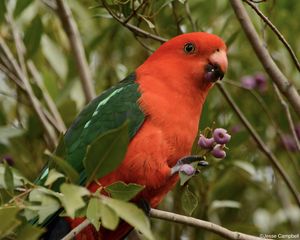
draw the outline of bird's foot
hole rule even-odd
[[[186,156],[178,160],[175,166],[171,168],[171,175],[173,175],[178,172],[183,172],[187,174],[188,175],[193,175],[195,174],[197,170],[193,167],[195,166],[189,165],[195,162],[199,162],[197,163],[197,167],[204,167],[209,165],[209,164],[206,160],[205,162],[205,157],[200,156],[196,155],[189,155],[191,156]]]
[[[151,208],[150,204],[147,200],[143,199],[142,199],[137,202],[137,206],[144,211],[144,213],[148,216],[150,216],[150,212]]]

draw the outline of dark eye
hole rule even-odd
[[[195,51],[195,47],[193,43],[186,43],[184,46],[184,52],[188,54],[190,54],[194,52]]]

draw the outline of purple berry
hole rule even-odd
[[[234,125],[230,130],[231,133],[234,134],[241,132],[243,130],[243,126],[242,126],[238,124],[236,125]]]
[[[257,73],[254,77],[256,82],[256,86],[259,91],[263,92],[267,90],[267,80],[264,74],[260,73]]]
[[[249,89],[253,89],[257,86],[256,79],[252,76],[245,76],[241,78],[241,84],[244,88]]]
[[[300,124],[297,124],[295,127],[295,131],[298,139],[300,140]]]
[[[224,146],[225,145],[217,144],[216,144],[211,152],[211,153],[215,158],[219,158],[222,159],[226,157],[226,152],[223,150]]]
[[[0,163],[2,163],[6,162],[8,165],[13,166],[14,165],[14,161],[12,157],[8,155],[4,156],[0,161]]]
[[[287,135],[284,135],[282,139],[282,143],[285,147],[288,150],[293,152],[297,151],[297,145],[293,137],[294,136],[288,135],[290,134],[285,134]]]
[[[212,148],[214,143],[214,139],[212,138],[207,138],[203,135],[201,133],[198,141],[198,145],[202,148],[206,149],[210,149]]]
[[[226,129],[220,128],[216,128],[213,133],[213,137],[216,143],[221,144],[225,144],[229,142],[231,138],[231,135],[228,134]]]
[[[196,170],[192,165],[188,164],[184,164],[180,167],[179,172],[182,172],[189,176],[191,176],[195,174]]]

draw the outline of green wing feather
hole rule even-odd
[[[116,86],[109,89],[95,99],[89,104],[86,107],[78,116],[66,133],[64,139],[66,151],[66,159],[70,164],[75,169],[79,172],[83,172],[83,159],[85,155],[87,147],[90,144],[99,136],[109,130],[119,127],[127,120],[129,121],[129,137],[132,138],[136,133],[144,121],[145,117],[137,102],[141,95],[138,89],[138,85],[135,81],[135,74],[131,74]]]
[[[80,174],[81,178],[80,183],[84,181],[85,177],[85,173],[83,164],[83,160],[87,150],[88,145],[92,143],[97,137],[110,130],[119,127],[127,120],[129,123],[129,135],[130,139],[135,135],[145,120],[145,116],[139,106],[138,101],[141,95],[138,89],[139,85],[135,81],[136,77],[134,73],[132,73],[117,85],[107,90],[92,101],[82,110],[64,136],[64,159]],[[49,172],[49,164],[43,170],[40,176],[36,181],[37,184],[42,184],[46,179]]]
[[[88,145],[92,143],[97,137],[110,130],[119,127],[127,120],[129,123],[129,136],[131,140],[142,125],[145,119],[145,116],[139,106],[138,101],[141,95],[138,89],[138,85],[135,81],[136,77],[134,73],[123,80],[117,85],[104,92],[88,104],[81,112],[67,131],[63,139],[65,159],[75,170],[80,173],[80,183],[82,184],[85,179],[85,173],[83,163],[83,161]],[[46,165],[42,171],[40,177],[36,180],[36,184],[43,184],[47,178],[49,171],[49,164]],[[57,217],[61,210],[59,210],[45,221],[41,226],[46,226],[52,222]],[[36,219],[31,221],[33,224],[38,220]]]

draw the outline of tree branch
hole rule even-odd
[[[288,175],[284,170],[276,157],[266,144],[263,141],[258,134],[254,128],[241,111],[234,101],[230,95],[221,83],[217,83],[217,85],[219,89],[229,104],[235,112],[248,131],[255,141],[259,148],[267,157],[278,172],[289,189],[299,207],[300,207],[300,196],[297,189],[293,183],[290,179]]]
[[[46,87],[44,86],[42,78],[40,74],[36,68],[34,64],[31,60],[28,60],[27,63],[28,68],[35,81],[39,87],[43,92],[43,96],[48,107],[51,113],[55,120],[55,127],[60,133],[64,133],[66,131],[66,127],[64,122],[55,104]]]
[[[153,218],[165,220],[171,222],[180,223],[185,225],[194,227],[201,228],[214,233],[227,239],[236,240],[261,240],[262,238],[257,237],[239,232],[235,232],[218,225],[211,222],[205,221],[191,217],[186,216],[165,211],[160,210],[151,208],[149,214]],[[82,222],[66,235],[60,240],[71,240],[90,224],[90,220],[86,219]],[[269,239],[264,239],[265,240],[271,240]]]
[[[70,240],[72,239],[77,235],[85,228],[90,224],[90,221],[87,219],[86,219],[77,226],[71,230],[68,234],[64,236],[61,240]]]
[[[159,36],[148,32],[127,22],[126,23],[126,19],[124,20],[120,18],[112,11],[111,10],[107,4],[105,0],[101,0],[103,5],[110,15],[121,24],[125,27],[129,29],[131,31],[144,37],[152,39],[157,41],[161,43],[163,43],[167,41],[168,40]]]
[[[300,116],[300,97],[296,89],[288,80],[283,74],[275,63],[260,39],[246,11],[241,0],[229,0],[239,21],[258,58],[261,62],[266,71],[277,86],[282,94],[286,97],[291,104],[298,116]]]
[[[291,131],[297,147],[298,151],[300,151],[300,144],[297,135],[295,126],[290,112],[289,107],[285,100],[283,98],[276,85],[274,84],[273,84],[275,91],[278,97],[280,102],[284,109],[286,113],[287,118],[289,125]]]
[[[81,82],[85,96],[86,103],[90,102],[95,96],[95,91],[91,74],[86,58],[81,38],[75,21],[73,18],[72,13],[67,3],[63,0],[56,0],[57,8],[57,12],[60,18],[61,22],[63,26],[70,43],[71,48],[73,52],[77,66],[81,81]]]
[[[299,72],[300,72],[300,64],[298,60],[296,55],[287,41],[284,37],[280,32],[266,16],[256,7],[254,3],[248,0],[244,0],[261,18],[271,29],[277,36],[279,39],[284,45],[288,51],[295,65]]]
[[[229,230],[219,225],[215,224],[211,222],[205,221],[191,217],[173,213],[152,208],[150,211],[150,217],[165,220],[172,222],[180,223],[186,225],[204,229],[214,233],[227,239],[228,239],[237,240],[235,239],[244,240],[261,240],[262,238],[257,237],[242,233]],[[267,240],[269,239],[264,239]]]
[[[56,137],[53,131],[48,124],[47,119],[46,119],[39,102],[35,96],[34,94],[31,86],[28,79],[24,74],[18,64],[16,60],[13,56],[10,50],[3,39],[0,36],[0,49],[3,53],[3,54],[6,59],[18,79],[21,81],[25,91],[26,92],[31,103],[33,108],[35,111],[45,131],[47,137],[48,145],[49,149],[52,150],[55,148],[56,142]]]

